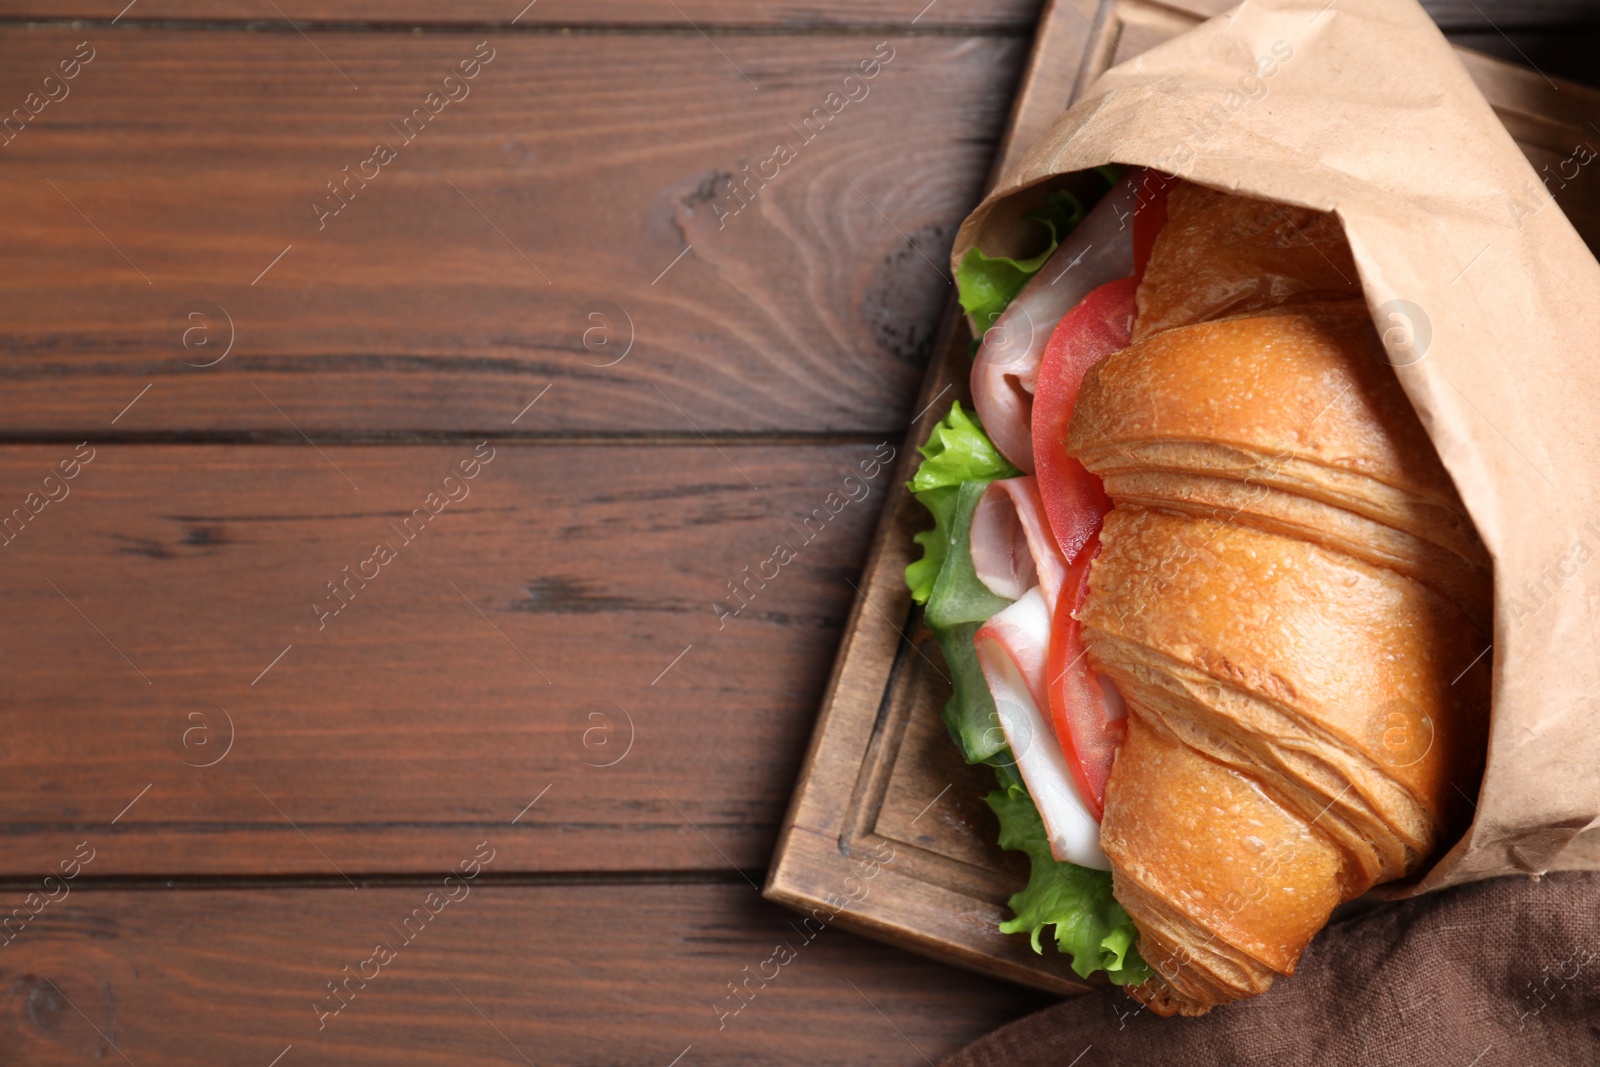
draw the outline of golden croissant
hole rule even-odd
[[[1437,852],[1477,786],[1487,730],[1489,561],[1462,503],[1396,377],[1363,302],[1352,257],[1334,216],[1178,184],[1140,289],[1132,344],[1087,371],[1070,422],[1069,451],[1102,480],[1111,502],[1079,618],[1090,667],[1113,681],[1128,706],[1127,734],[1106,784],[1100,843],[1111,864],[1114,894],[1139,929],[1138,949],[1158,976],[1129,991],[1157,1013],[1194,1015],[1265,990],[1276,975],[1287,975],[1335,907],[1382,883],[1417,874]]]

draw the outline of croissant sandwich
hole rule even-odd
[[[1051,240],[1034,260],[994,259],[972,249],[959,267],[963,304],[984,336],[972,366],[972,414],[956,405],[934,431],[911,487],[936,518],[907,577],[955,677],[945,719],[968,760],[995,766],[1002,846],[1028,852],[1033,874],[1001,929],[1030,934],[1036,951],[1048,927],[1082,976],[1102,970],[1155,1013],[1195,1015],[1265,990],[1294,965],[1335,908],[1379,885],[1419,874],[1463,826],[1483,768],[1489,704],[1490,561],[1391,364],[1409,357],[1409,324],[1397,315],[1381,338],[1363,299],[1354,260],[1335,216],[1230,194],[1145,171],[1101,172],[1101,189],[1056,192],[1033,216]]]

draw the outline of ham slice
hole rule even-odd
[[[1052,617],[1068,565],[1050,526],[1036,478],[1028,475],[991,482],[981,497],[972,517],[970,547],[976,576],[995,594],[1010,600],[1018,600],[1036,584]]]
[[[1111,867],[1099,844],[1099,825],[1082,796],[1046,712],[1046,667],[1052,620],[1039,587],[1034,587],[1011,605],[988,620],[975,634],[975,648],[1018,771],[1039,810],[1055,859],[1105,871]]]
[[[1027,473],[1034,472],[1031,408],[1041,357],[1052,332],[1064,315],[1096,287],[1134,273],[1132,221],[1142,169],[1132,171],[1101,199],[987,331],[971,372],[971,390],[975,410],[990,439],[1010,462]]]

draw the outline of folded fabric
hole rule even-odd
[[[1510,877],[1463,886],[1400,902],[1380,904],[1329,925],[1304,955],[1294,976],[1281,980],[1261,997],[1221,1007],[1203,1018],[1159,1018],[1117,989],[1073,999],[1004,1027],[946,1060],[943,1067],[1156,1067],[1173,1063],[1189,1067],[1314,1064],[1401,1067],[1495,1067],[1499,1065],[1600,1063],[1600,873],[1555,873],[1538,880]]]

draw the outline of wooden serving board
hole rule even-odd
[[[929,524],[927,515],[904,487],[918,460],[915,450],[955,398],[967,402],[970,334],[953,298],[877,533],[811,743],[770,869],[765,895],[806,913],[933,957],[1049,991],[1067,994],[1088,990],[1052,945],[1035,955],[1026,938],[999,934],[1007,898],[1026,882],[1027,859],[997,847],[997,824],[982,798],[995,786],[991,769],[965,765],[939,716],[949,691],[946,666],[903,582],[903,570],[919,552],[911,537]],[[1051,0],[1043,16],[990,182],[997,178],[1101,72],[1233,6],[1232,0]],[[1600,146],[1600,93],[1462,49],[1466,68],[1536,168],[1564,160],[1580,145]],[[1600,246],[1600,168],[1582,168],[1577,178],[1550,189],[1592,250]]]

